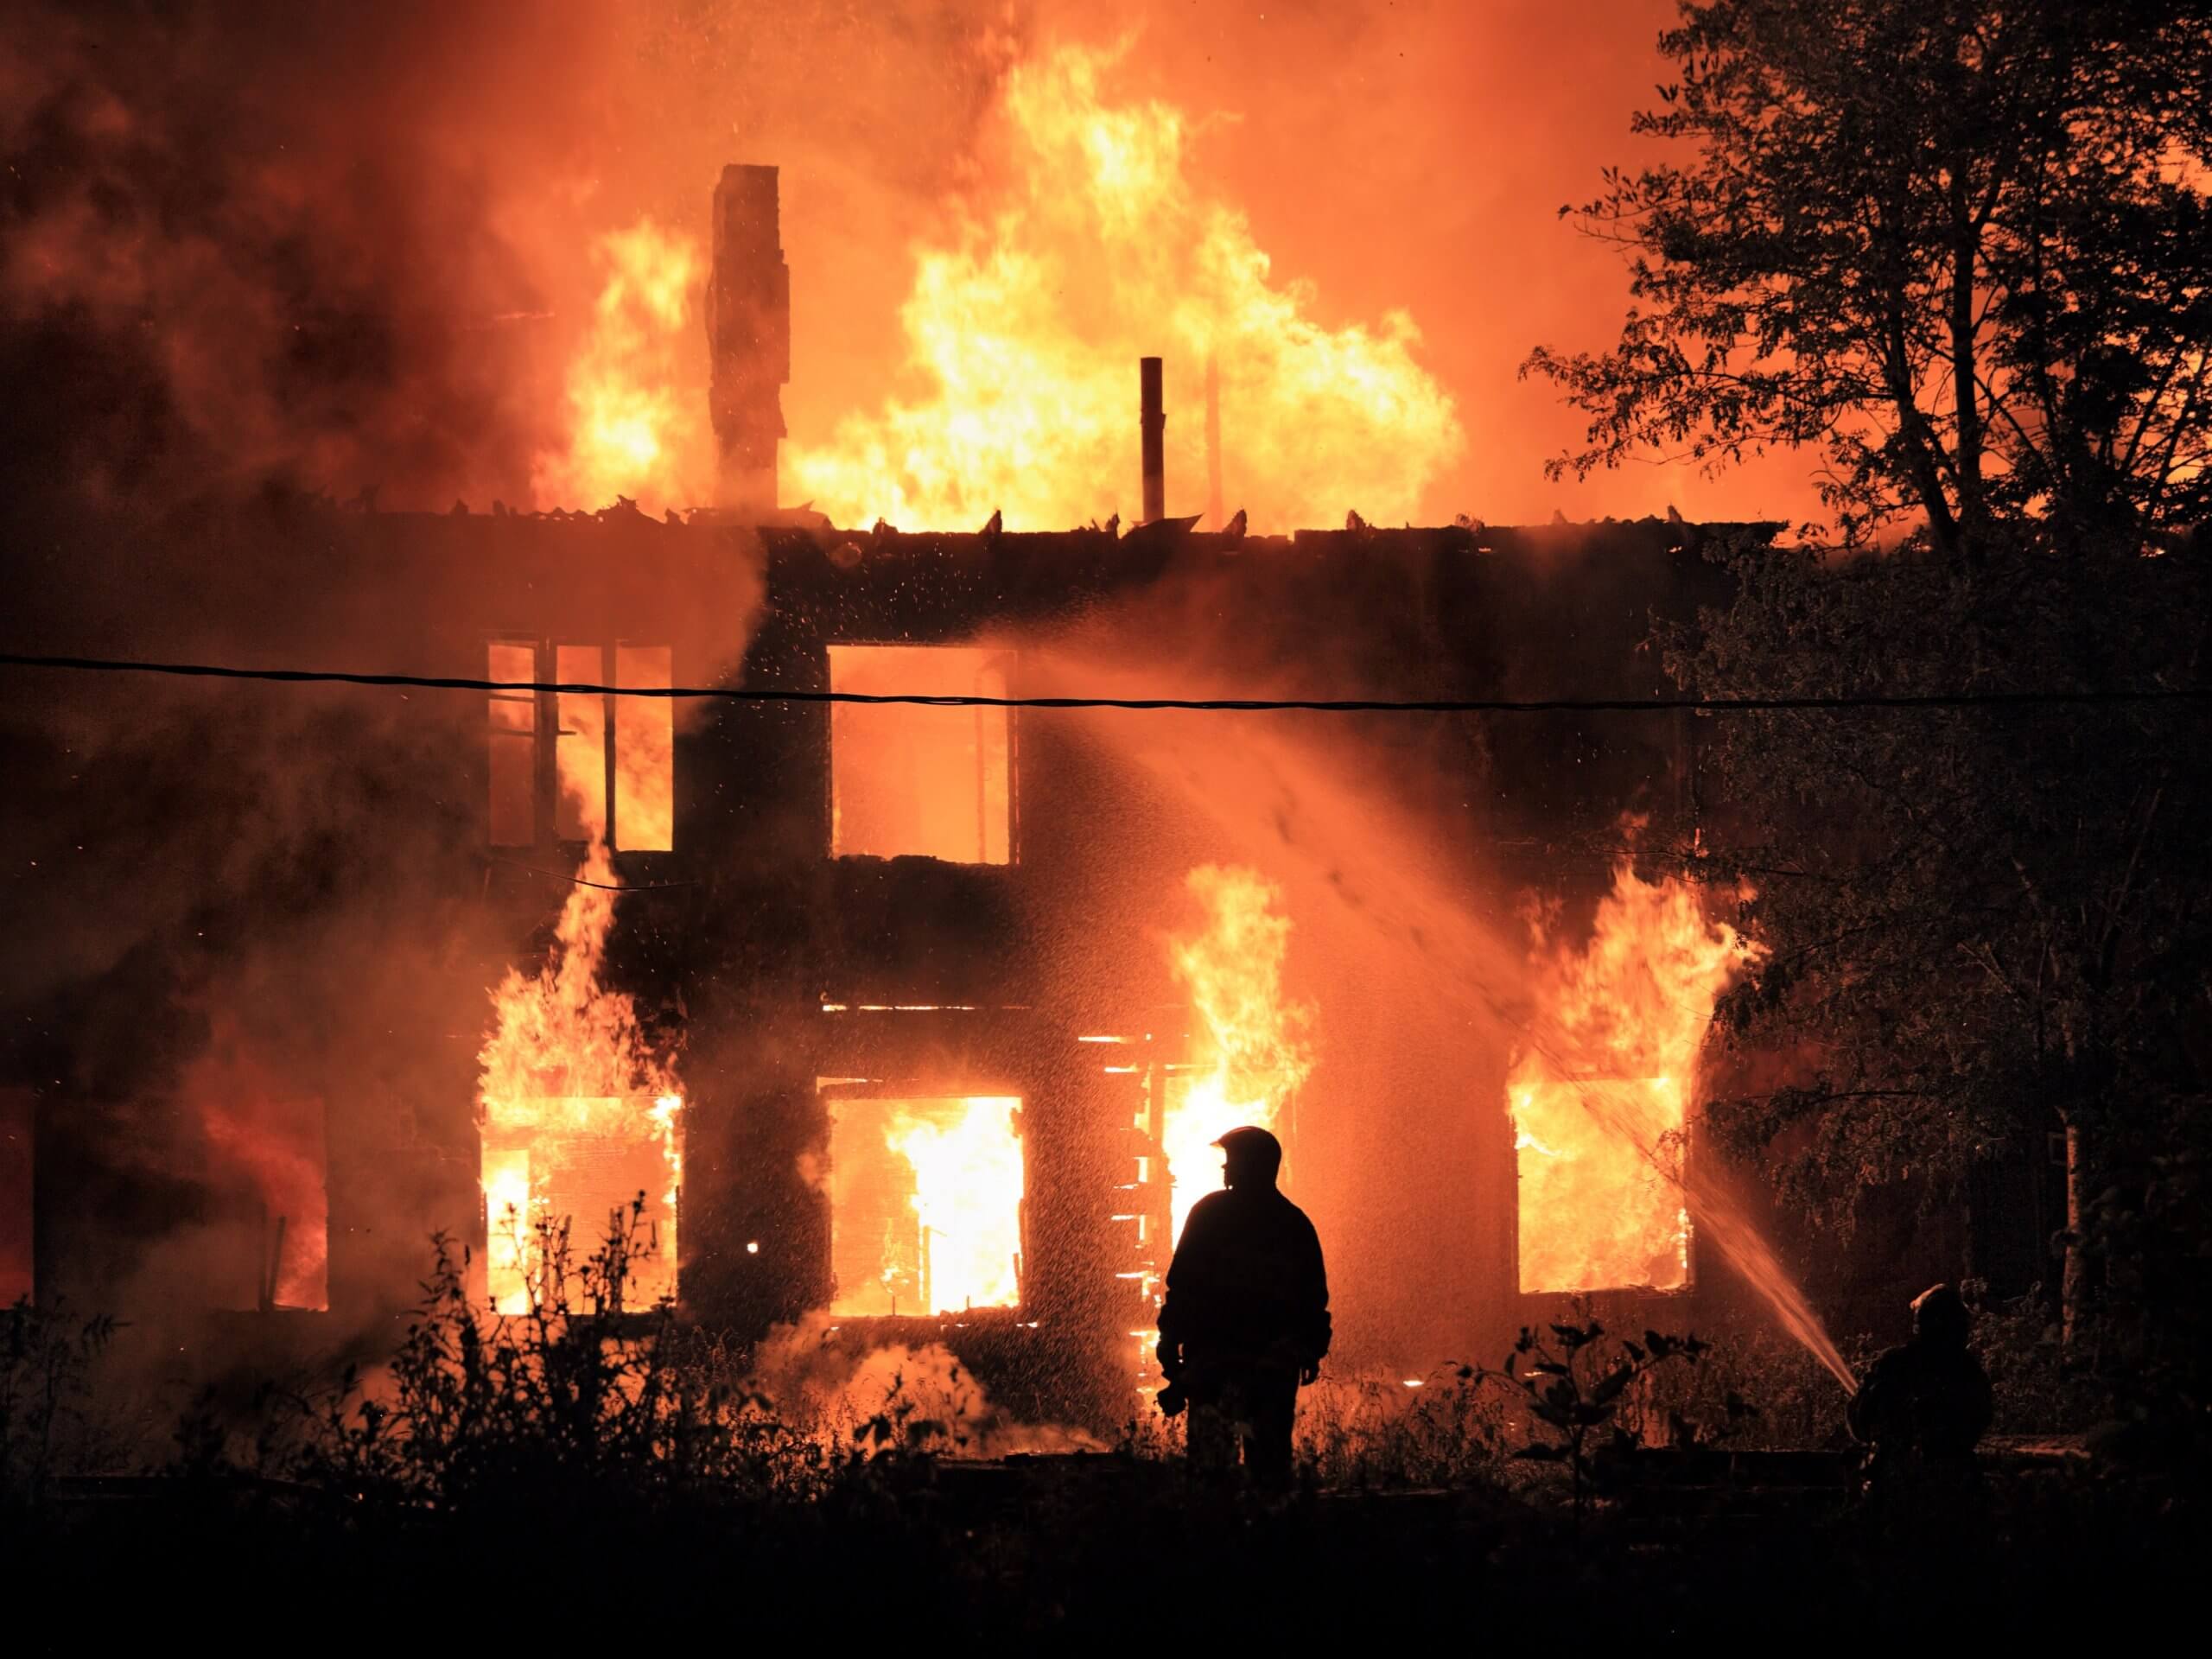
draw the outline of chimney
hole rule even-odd
[[[1143,491],[1142,523],[1154,523],[1164,518],[1164,434],[1165,422],[1162,359],[1156,357],[1141,358],[1141,414]]]
[[[778,505],[778,446],[785,431],[780,407],[780,388],[790,380],[790,276],[780,249],[778,170],[774,166],[726,165],[713,200],[713,264],[705,309],[711,360],[710,407],[719,458],[717,505],[756,523],[772,515]]]

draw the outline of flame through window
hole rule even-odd
[[[488,695],[489,841],[494,847],[539,846],[549,824],[553,841],[588,842],[604,836],[617,851],[663,851],[673,849],[673,707],[667,699],[497,690]],[[664,689],[672,683],[672,652],[666,645],[551,644],[536,639],[502,639],[488,646],[488,677],[495,681],[611,684],[618,688]]]
[[[1020,1305],[1025,1179],[1018,1097],[956,1096],[899,1099],[832,1094],[829,1186],[836,1315],[846,1317],[944,1313]]]

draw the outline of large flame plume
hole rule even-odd
[[[1190,121],[1165,102],[1111,102],[1105,86],[1118,54],[1065,45],[1010,71],[1001,101],[1006,175],[998,188],[969,207],[947,245],[918,246],[914,282],[902,314],[912,393],[842,421],[828,440],[786,455],[795,493],[844,524],[880,518],[907,527],[964,528],[1001,509],[1009,525],[1062,529],[1127,506],[1138,473],[1136,358],[1164,354],[1170,375],[1169,486],[1205,477],[1199,391],[1209,360],[1218,369],[1226,506],[1246,506],[1256,527],[1340,524],[1349,508],[1376,520],[1416,518],[1424,490],[1464,445],[1453,401],[1414,357],[1419,330],[1406,313],[1331,330],[1310,315],[1313,297],[1301,284],[1277,281],[1243,210],[1204,194],[1189,175]]]
[[[675,1294],[677,1203],[682,1173],[679,1088],[672,1071],[647,1043],[632,997],[606,987],[602,976],[615,899],[612,863],[602,840],[594,840],[561,915],[550,958],[535,976],[511,969],[493,995],[495,1024],[480,1052],[484,1188],[489,1226],[488,1290],[500,1313],[524,1313],[553,1290],[543,1282],[538,1229],[571,1223],[579,1255],[597,1247],[611,1218],[644,1195],[640,1248],[632,1264],[625,1301],[640,1306]]]
[[[1696,1062],[1718,995],[1760,950],[1726,924],[1708,919],[1696,890],[1675,878],[1647,884],[1624,860],[1598,909],[1593,934],[1585,950],[1554,952],[1542,974],[1545,1006],[1534,1041],[1515,1064],[1507,1086],[1517,1147],[1520,1289],[1529,1293],[1632,1287],[1678,1290],[1688,1283],[1689,1211],[1683,1183]]]
[[[645,218],[628,228],[603,234],[594,247],[602,281],[592,315],[565,373],[568,416],[563,442],[539,452],[532,465],[532,491],[538,507],[596,510],[626,496],[648,512],[701,505],[712,499],[714,455],[696,378],[697,299],[705,275],[696,241]]]
[[[1173,1080],[1166,1095],[1162,1137],[1172,1185],[1172,1236],[1179,1238],[1192,1205],[1217,1185],[1220,1154],[1211,1144],[1229,1129],[1249,1124],[1282,1133],[1286,1108],[1315,1063],[1308,1037],[1313,1010],[1287,997],[1282,978],[1292,923],[1281,911],[1281,892],[1249,868],[1208,865],[1192,870],[1186,884],[1204,911],[1202,930],[1171,942],[1171,964],[1176,979],[1188,992],[1200,1028],[1192,1033],[1201,1069]]]

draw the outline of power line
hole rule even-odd
[[[104,673],[125,673],[286,683],[322,683],[409,689],[524,692],[749,702],[1136,711],[1382,713],[1635,713],[2051,707],[2113,704],[2194,703],[2212,698],[2212,689],[2145,688],[2080,690],[1710,697],[1497,699],[1494,698],[1210,698],[889,694],[717,686],[639,687],[584,682],[543,682],[320,670],[254,669],[214,664],[0,653],[0,667]]]
[[[698,885],[692,880],[647,883],[613,883],[594,880],[580,875],[544,869],[514,860],[491,855],[480,855],[487,862],[517,869],[548,879],[606,891],[619,893],[668,891]]]

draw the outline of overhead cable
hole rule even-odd
[[[0,667],[255,682],[492,692],[521,692],[746,702],[1133,711],[1497,714],[1713,712],[1810,710],[1990,709],[2125,704],[2196,703],[2212,697],[2212,689],[2157,687],[1979,692],[1810,694],[1729,696],[1499,698],[1143,697],[1094,696],[991,696],[963,694],[884,693],[735,686],[625,686],[588,682],[518,680],[97,658],[0,652]]]

